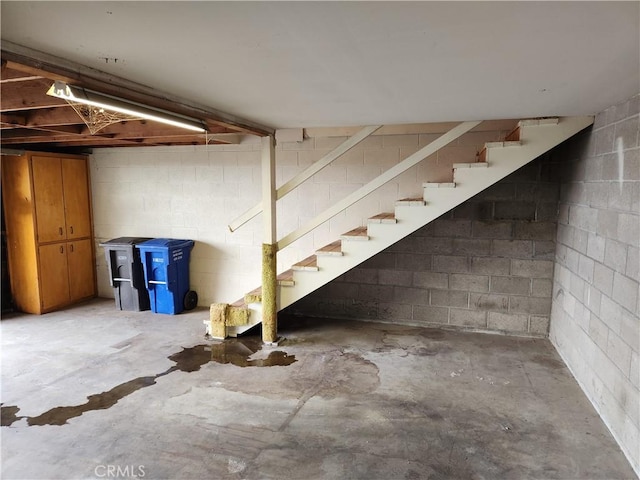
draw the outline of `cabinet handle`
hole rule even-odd
[[[74,251],[74,245],[72,244],[70,244],[70,252],[73,253]]]
[[[59,235],[61,235],[62,237],[63,233],[63,228],[61,227],[59,227]]]
[[[70,233],[73,234],[74,233],[73,230],[73,226],[70,226]]]
[[[60,246],[60,252],[61,254],[64,253],[64,247],[62,246]]]

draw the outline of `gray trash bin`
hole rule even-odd
[[[149,295],[145,284],[144,271],[140,258],[139,250],[134,246],[152,239],[140,237],[120,237],[100,244],[105,250],[105,254],[110,275],[110,283],[114,290],[116,307],[121,310],[136,311],[150,310]]]

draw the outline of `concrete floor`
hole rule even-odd
[[[266,349],[255,339],[217,343],[203,341],[205,309],[175,316],[116,311],[111,301],[98,300],[61,312],[41,316],[9,315],[2,320],[2,479],[142,478],[161,479],[361,479],[636,478],[627,461],[548,341],[356,322],[305,320],[282,322],[280,332],[288,339],[279,347]]]

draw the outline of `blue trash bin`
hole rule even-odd
[[[190,290],[189,281],[189,263],[191,250],[195,243],[191,240],[184,240],[164,238],[157,238],[135,245],[139,250],[145,276],[146,287],[149,293],[151,311],[155,313],[176,314],[194,308],[197,304],[197,293]]]

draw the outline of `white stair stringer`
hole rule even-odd
[[[527,120],[519,122],[520,132],[520,142],[504,142],[501,146],[495,141],[486,152],[486,168],[468,168],[466,164],[459,164],[454,170],[454,183],[442,183],[438,188],[432,183],[424,184],[424,205],[411,201],[399,201],[395,208],[395,222],[372,222],[368,224],[368,240],[342,238],[342,255],[317,255],[317,271],[297,270],[293,272],[294,286],[279,285],[277,302],[279,311],[302,298],[444,214],[579,132],[593,123],[593,116],[580,117],[568,117],[557,119]],[[251,324],[240,327],[227,327],[228,335],[235,336],[260,323],[260,304],[251,304]]]

